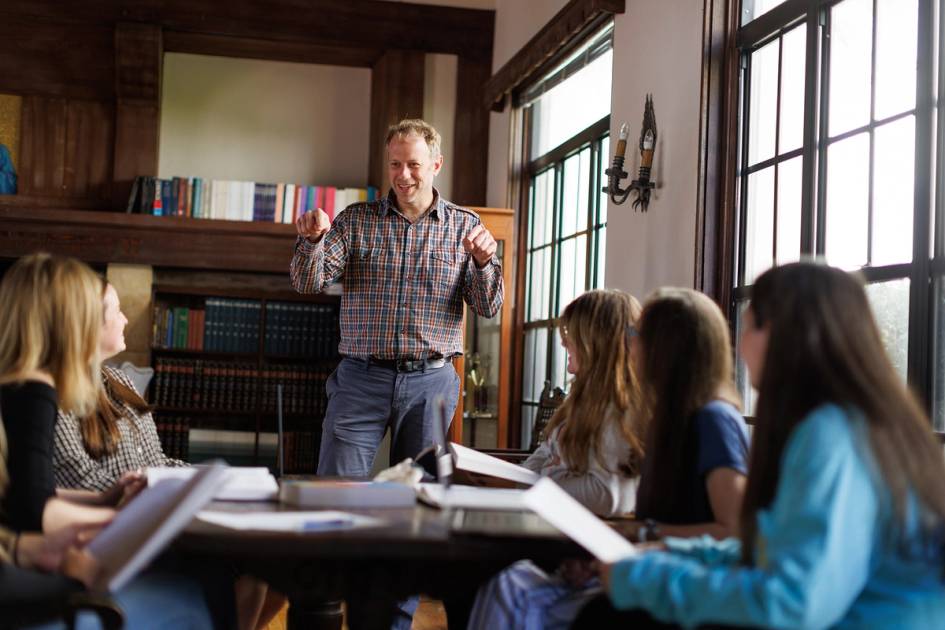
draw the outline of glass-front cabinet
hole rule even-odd
[[[506,448],[508,444],[508,428],[511,357],[511,312],[514,293],[513,280],[514,259],[513,252],[514,211],[510,209],[492,208],[473,208],[497,241],[497,256],[502,265],[505,288],[505,300],[498,314],[490,320],[477,315],[466,305],[464,326],[464,356],[453,363],[461,378],[461,387],[459,401],[451,428],[451,439],[472,447],[483,449]]]

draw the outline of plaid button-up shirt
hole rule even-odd
[[[336,217],[328,233],[316,244],[299,237],[290,267],[292,286],[301,293],[318,293],[335,281],[344,281],[340,316],[341,338],[338,351],[343,355],[363,358],[398,359],[420,359],[438,355],[450,356],[462,353],[463,300],[469,304],[474,312],[485,317],[493,317],[502,306],[504,290],[501,266],[495,256],[481,270],[463,248],[462,239],[481,221],[475,213],[442,199],[437,192],[431,209],[412,224],[398,209],[392,190],[388,196],[377,201],[351,205]]]

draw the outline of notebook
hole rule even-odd
[[[86,550],[98,562],[99,568],[93,586],[101,590],[119,591],[157,556],[213,497],[225,482],[227,467],[223,464],[215,464],[198,469],[189,479],[172,478],[164,479],[145,489],[117,514],[113,520],[87,545]]]
[[[568,494],[553,481],[547,478],[543,478],[524,493],[524,502],[529,508],[605,563],[612,563],[624,558],[635,555],[637,551],[631,543]]]

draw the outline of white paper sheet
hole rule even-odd
[[[272,501],[278,499],[278,483],[266,467],[228,467],[226,473],[226,479],[224,484],[217,492],[213,499],[220,501]],[[146,473],[149,485],[153,485],[164,479],[190,479],[201,466],[191,467],[148,467]]]
[[[497,477],[529,485],[533,484],[541,477],[535,472],[523,467],[480,452],[452,441],[449,446],[456,457],[456,468],[473,472]]]
[[[637,554],[633,545],[569,495],[550,479],[544,478],[524,493],[524,501],[527,506],[606,564]]]
[[[452,485],[448,489],[439,484],[427,483],[421,483],[417,493],[419,498],[438,507],[514,511],[527,510],[523,499],[525,490],[517,489],[495,488],[487,488],[471,486]]]
[[[199,520],[231,529],[244,531],[307,532],[334,531],[362,527],[376,527],[386,524],[384,520],[367,516],[337,511],[264,512],[231,512],[204,510],[196,515]]]

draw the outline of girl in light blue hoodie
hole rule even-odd
[[[776,628],[883,628],[912,629],[945,628],[945,459],[927,418],[889,362],[861,282],[844,271],[813,263],[799,263],[768,270],[755,284],[739,348],[750,372],[752,384],[759,391],[747,486],[737,539],[666,539],[664,551],[652,551],[602,568],[602,577],[611,603],[597,600],[583,610],[576,627],[607,627],[617,623],[686,628],[714,624]]]

